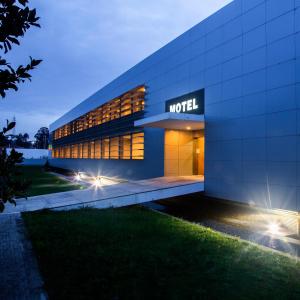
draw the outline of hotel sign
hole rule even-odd
[[[204,114],[204,89],[203,89],[175,98],[166,101],[166,112],[178,113],[193,114]]]

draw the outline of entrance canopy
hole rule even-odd
[[[135,121],[134,125],[137,127],[145,127],[160,128],[178,130],[200,130],[205,128],[204,115],[188,114],[182,114],[170,112],[165,113],[161,114]]]

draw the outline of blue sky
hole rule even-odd
[[[22,84],[18,93],[9,92],[4,100],[0,100],[0,126],[5,119],[11,119],[16,115],[17,123],[16,132],[28,132],[31,139],[40,126],[47,126],[56,119],[122,73],[164,45],[231,1],[232,0],[154,0],[150,1],[140,0],[70,0],[50,1],[30,0],[31,6],[37,8],[40,18],[41,29],[31,29],[25,36],[20,47],[16,47],[7,55],[8,60],[14,64],[25,63],[30,55],[38,59],[43,59],[43,63],[33,73],[33,82]]]

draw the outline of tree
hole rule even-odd
[[[31,148],[32,145],[30,141],[28,141],[29,137],[29,135],[27,133],[23,134],[21,133],[15,136],[14,137],[14,147],[21,148]]]
[[[48,149],[49,141],[49,129],[46,127],[41,127],[35,135],[36,136],[34,136],[36,140],[35,143],[35,148],[40,149]]]
[[[15,199],[16,195],[26,196],[26,190],[30,183],[20,177],[21,174],[18,169],[17,165],[23,162],[23,154],[15,151],[14,149],[8,154],[5,148],[5,134],[9,131],[15,126],[15,122],[11,122],[7,121],[7,125],[0,133],[0,213],[5,209],[5,203],[11,203],[16,205]]]
[[[33,26],[40,27],[38,23],[39,17],[36,16],[36,10],[28,8],[28,0],[0,0],[0,48],[5,54],[12,49],[12,44],[20,45],[19,39],[23,37],[29,28]],[[17,153],[14,149],[8,154],[6,150],[7,142],[7,133],[15,127],[16,123],[7,121],[7,124],[0,133],[0,212],[3,211],[7,202],[15,204],[15,197],[18,195],[24,195],[27,187],[28,183],[21,179],[17,165],[23,161],[22,153]],[[42,60],[35,60],[30,57],[30,61],[26,66],[21,65],[15,68],[0,55],[0,95],[4,98],[7,90],[18,90],[18,84],[31,79],[30,71],[40,64]]]
[[[38,23],[39,17],[36,16],[36,9],[29,9],[28,5],[28,0],[0,0],[0,48],[6,53],[12,49],[12,44],[20,45],[19,38],[24,36],[27,30],[32,26],[41,27]],[[18,90],[18,84],[25,81],[26,79],[30,80],[31,78],[29,71],[34,69],[38,65],[40,64],[41,60],[35,60],[30,57],[30,61],[26,66],[21,65],[14,69],[8,61],[0,56],[0,95],[4,98],[7,90]]]

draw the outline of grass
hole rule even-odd
[[[81,185],[75,184],[60,178],[50,173],[44,171],[42,167],[38,166],[21,166],[20,168],[24,178],[31,181],[31,184],[27,192],[29,196],[34,196],[53,193],[64,192],[66,191],[80,189]]]
[[[300,264],[291,258],[265,249],[258,246],[219,234],[206,228],[141,208],[133,207],[120,209],[99,211],[90,209],[66,212],[55,212],[45,211],[37,213],[23,214],[35,251],[50,299],[201,299],[300,299]]]

